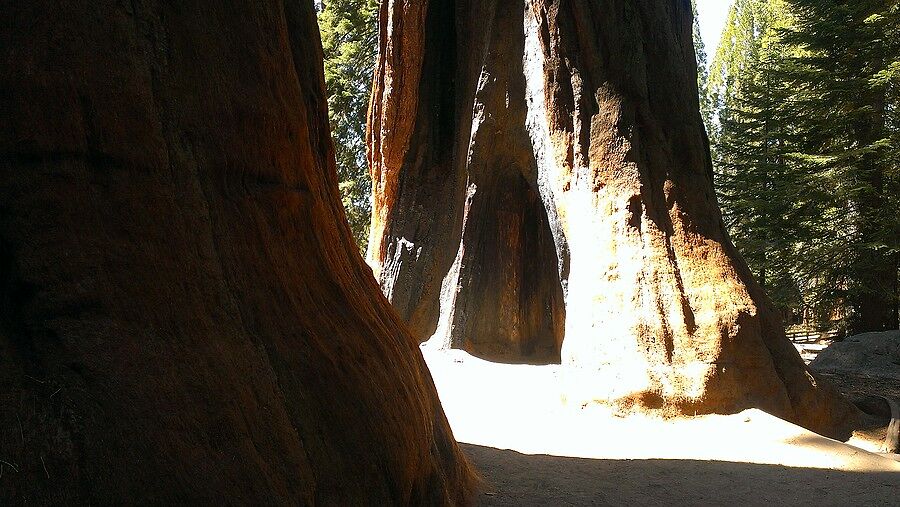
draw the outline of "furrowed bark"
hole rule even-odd
[[[416,89],[409,138],[392,136],[380,104],[389,104],[395,92],[385,78],[408,62],[380,60],[369,121],[372,173],[398,183],[375,189],[376,216],[369,258],[388,297],[420,338],[496,360],[563,363],[598,371],[593,397],[618,404],[688,413],[727,412],[757,406],[821,432],[840,434],[855,412],[832,389],[819,387],[784,334],[778,316],[727,237],[714,196],[709,148],[699,109],[688,0],[587,2],[539,0],[510,2],[430,1],[421,23],[425,49],[408,63],[421,66],[418,83],[404,82],[404,90]],[[384,46],[403,44],[389,25],[382,32]],[[385,1],[384,10],[401,13],[408,1]],[[405,154],[384,164],[387,144]],[[394,18],[408,32],[417,20]]]
[[[0,496],[13,504],[204,504],[465,504],[472,489],[473,475],[452,436],[417,344],[383,296],[353,245],[340,202],[326,112],[321,47],[311,2],[56,2],[5,2],[0,12],[0,287]]]

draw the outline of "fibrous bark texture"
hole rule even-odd
[[[554,0],[412,2],[394,0],[382,3],[381,49],[369,118],[369,155],[375,187],[375,205],[369,258],[386,294],[419,338],[498,360],[561,361],[602,372],[593,388],[597,398],[644,407],[663,407],[684,413],[732,411],[755,405],[832,435],[853,412],[831,389],[820,389],[785,336],[777,316],[727,237],[714,195],[708,143],[699,111],[689,0],[605,0],[593,2]]]
[[[339,199],[325,107],[321,49],[311,2],[254,1],[210,2],[63,2],[38,0],[0,3],[0,253],[0,504],[202,504],[463,504],[473,478],[454,441],[416,343],[382,295],[353,245]]]

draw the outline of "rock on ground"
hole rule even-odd
[[[884,332],[866,333],[850,337],[840,342],[836,342],[821,352],[810,365],[814,371],[828,373],[849,373],[866,376],[900,380],[900,330]]]

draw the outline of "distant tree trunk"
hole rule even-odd
[[[875,153],[865,153],[860,157],[859,164],[866,189],[861,192],[856,201],[856,210],[859,216],[860,251],[851,273],[853,283],[857,286],[851,295],[850,303],[855,312],[850,323],[850,332],[857,333],[898,329],[898,294],[897,289],[898,255],[887,248],[875,248],[870,245],[882,244],[886,232],[891,230],[890,222],[882,218],[889,198],[883,163]],[[857,146],[870,146],[887,137],[885,130],[885,93],[881,91],[873,94],[867,108],[871,111],[855,128]]]
[[[437,0],[422,2],[391,0],[382,3],[380,52],[369,119],[369,154],[376,195],[369,258],[386,294],[420,339],[463,349],[490,359],[542,362],[555,360],[601,371],[595,397],[627,405],[664,408],[684,413],[733,411],[757,405],[821,432],[835,434],[854,412],[833,390],[818,388],[783,331],[780,319],[727,237],[713,191],[711,159],[699,109],[689,0],[612,0],[581,2],[558,0],[493,1]]]
[[[417,345],[382,295],[354,246],[340,205],[325,107],[321,47],[311,2],[65,2],[34,0],[3,3],[0,39],[0,331],[0,504],[285,504],[289,505],[456,504],[464,502],[473,479],[450,431]]]

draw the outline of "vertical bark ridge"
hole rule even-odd
[[[40,1],[6,3],[0,13],[0,154],[0,456],[16,468],[4,466],[0,498],[28,504],[115,504],[130,500],[150,504],[210,504],[223,500],[243,504],[461,504],[470,498],[474,477],[453,438],[417,344],[384,297],[356,251],[341,209],[325,108],[321,49],[312,3],[268,1],[222,3],[141,1],[73,3]]]
[[[608,402],[687,413],[735,411],[754,405],[831,435],[844,428],[854,412],[835,392],[816,383],[784,336],[770,304],[727,237],[714,195],[709,147],[699,110],[689,4],[686,0],[577,2],[562,0],[521,0],[514,2],[456,1],[453,8],[457,70],[451,87],[434,86],[435,74],[422,72],[418,100],[423,105],[434,90],[457,102],[455,124],[455,149],[442,152],[453,158],[407,160],[401,167],[376,166],[373,171],[397,171],[403,182],[379,241],[415,244],[415,251],[444,251],[441,263],[426,256],[399,259],[374,253],[370,260],[383,265],[381,282],[393,303],[403,309],[413,298],[430,309],[416,316],[416,337],[504,361],[540,361],[538,349],[520,344],[553,345],[563,363],[595,371],[593,397]],[[416,214],[401,206],[407,191],[420,201],[441,202],[430,214]],[[439,170],[452,185],[423,185],[419,174]],[[370,121],[375,132],[382,121],[374,109]],[[460,93],[473,86],[475,94]]]

